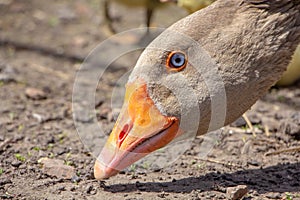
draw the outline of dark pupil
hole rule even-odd
[[[176,58],[175,61],[176,63],[180,63],[181,62],[181,58]]]

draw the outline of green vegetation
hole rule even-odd
[[[49,156],[49,158],[54,158],[54,153],[51,152]]]
[[[49,18],[48,22],[50,26],[54,27],[58,25],[59,24],[59,20],[56,16],[52,16],[54,17]]]
[[[204,162],[201,163],[196,165],[198,170],[203,169],[206,165],[206,163]]]
[[[285,193],[286,197],[285,199],[288,200],[293,200],[293,198],[292,194],[291,194],[287,192]]]
[[[53,148],[54,146],[54,144],[53,143],[49,143],[48,146],[48,150]]]
[[[1,167],[0,170],[0,177],[4,172],[4,171]]]
[[[130,164],[130,171],[135,172],[137,168],[137,165],[136,164],[132,164],[131,166]]]
[[[254,124],[253,127],[258,129],[263,130],[263,126],[260,124]]]
[[[18,130],[19,132],[23,130],[24,128],[24,124],[23,126],[22,124],[18,126]]]
[[[15,116],[16,115],[12,112],[9,113],[9,118],[10,120],[14,120]]]
[[[26,160],[26,158],[20,154],[15,154],[15,158],[20,161],[23,162],[27,161]]]
[[[41,148],[36,146],[32,148],[34,149],[32,150],[39,151],[40,151]]]
[[[283,102],[286,100],[285,96],[279,96],[277,97],[278,101]]]
[[[143,162],[142,168],[143,167],[145,169],[149,169],[150,167],[150,163],[148,162]]]
[[[71,166],[74,165],[72,161],[65,161],[65,165]]]
[[[59,143],[62,144],[63,144],[64,140],[67,136],[67,133],[62,133],[58,135]]]

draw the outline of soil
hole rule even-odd
[[[72,114],[72,92],[76,74],[83,60],[94,47],[108,37],[103,24],[102,12],[97,0],[54,1],[48,2],[36,0],[19,1],[15,0],[2,0],[0,4],[0,120],[0,199],[156,199],[227,199],[226,189],[247,184],[248,192],[243,199],[300,199],[300,82],[285,88],[273,88],[246,113],[256,132],[255,137],[242,118],[223,129],[218,141],[206,157],[200,157],[202,137],[195,139],[189,149],[175,161],[162,169],[146,168],[142,170],[128,169],[115,176],[103,181],[94,180],[93,173],[94,156],[82,142],[77,133]],[[102,84],[97,86],[96,105],[98,121],[102,123],[104,132],[108,135],[114,123],[114,114],[110,106],[110,95],[118,79],[133,66],[139,53],[135,52],[134,56],[115,63],[115,67],[105,73]],[[119,32],[132,28],[139,27],[144,23],[143,8],[128,8],[114,3],[110,8],[114,19],[114,27]],[[165,27],[184,16],[186,12],[174,6],[169,6],[156,11],[153,21],[154,26]],[[57,159],[63,161],[67,171],[73,169],[76,173],[70,178],[58,177],[45,170],[41,158]],[[89,124],[89,119],[75,119]],[[55,170],[55,166],[50,165],[50,170]]]

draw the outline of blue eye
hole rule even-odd
[[[167,61],[167,65],[169,68],[173,68],[174,70],[179,71],[183,69],[186,65],[187,61],[185,54],[181,52],[171,52],[168,57]]]

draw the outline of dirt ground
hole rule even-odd
[[[244,199],[300,199],[300,82],[288,88],[273,88],[246,113],[254,127],[257,134],[255,138],[242,118],[224,129],[218,141],[207,157],[199,158],[201,138],[194,141],[191,148],[170,165],[162,169],[145,169],[141,171],[131,168],[105,181],[96,181],[93,177],[93,166],[95,159],[89,151],[82,143],[76,131],[72,114],[72,92],[76,73],[83,60],[94,47],[108,37],[103,26],[102,12],[99,6],[99,0],[50,1],[28,0],[0,0],[0,161],[0,199],[156,199],[226,199],[228,188],[246,184],[249,190]],[[115,70],[108,71],[103,78],[103,84],[97,87],[96,106],[98,120],[102,122],[105,133],[109,133],[114,123],[112,111],[110,107],[110,95],[116,80],[133,66],[135,59],[120,62]],[[115,19],[114,26],[119,32],[140,26],[144,21],[143,9],[126,7],[113,4],[110,11]],[[186,12],[173,6],[157,10],[153,20],[153,26],[165,27],[187,14]],[[62,161],[67,171],[73,173],[71,178],[58,177],[50,174],[55,168],[46,170],[41,158],[57,159]]]

